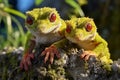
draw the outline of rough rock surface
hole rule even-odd
[[[39,57],[38,58],[39,52],[40,54],[44,47],[42,48],[36,48],[35,54],[35,58],[33,62],[32,61],[33,65],[30,67],[29,71],[26,72],[22,70],[20,70],[19,65],[20,61],[22,57],[22,54],[24,50],[21,46],[20,48],[12,50],[13,51],[8,52],[8,50],[6,49],[0,52],[0,80],[120,80],[120,59],[117,59],[119,60],[113,62],[111,65],[112,70],[110,71],[107,70],[102,67],[103,66],[100,61],[98,61],[93,57],[92,57],[87,61],[82,60],[79,56],[82,52],[82,50],[79,50],[75,48],[71,48],[59,49],[59,50],[61,53],[61,58],[59,59],[55,59],[53,64],[49,64],[49,62],[48,62],[45,64],[44,65],[43,58],[45,57]]]

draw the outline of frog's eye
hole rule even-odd
[[[67,26],[66,31],[68,33],[72,32],[71,31],[71,26]]]
[[[92,29],[92,25],[89,23],[87,23],[85,28],[86,30],[86,31],[90,32]]]
[[[33,18],[31,16],[27,16],[26,23],[30,25],[34,24],[33,23]]]
[[[56,15],[57,14],[53,13],[49,15],[51,16],[49,18],[50,22],[54,22],[56,19]]]

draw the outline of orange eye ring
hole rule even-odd
[[[49,22],[54,22],[56,19],[56,14],[54,13],[53,12],[50,16],[49,20],[51,21]]]

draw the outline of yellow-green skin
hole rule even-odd
[[[110,59],[110,55],[107,42],[98,34],[96,25],[95,24],[93,20],[93,19],[86,17],[82,17],[84,18],[74,18],[70,20],[68,20],[66,21],[67,27],[69,27],[71,31],[68,33],[66,30],[65,35],[65,37],[70,41],[78,45],[78,47],[84,49],[86,51],[93,51],[94,54],[95,52],[96,57],[102,61],[102,63],[108,64],[112,63],[112,60]],[[91,24],[92,28],[91,31],[87,31],[86,28],[86,26],[87,24]],[[107,68],[107,65],[106,66]]]
[[[27,15],[25,22],[25,24],[27,28],[30,32],[27,37],[27,39],[26,43],[23,57],[20,63],[20,65],[21,69],[25,69],[26,71],[28,70],[28,66],[32,65],[31,64],[31,60],[35,58],[34,57],[33,52],[32,52],[35,47],[41,45],[46,44],[50,46],[51,45],[55,42],[63,38],[64,36],[64,34],[66,26],[65,22],[61,19],[58,13],[55,8],[43,7],[45,8],[36,8],[30,11],[26,12],[26,17]],[[46,58],[45,56],[45,63],[48,59],[48,53],[43,54],[47,56]],[[52,63],[53,59],[53,58],[51,58],[50,60]],[[50,17],[54,14],[53,18]],[[54,54],[50,54],[50,56],[52,55]]]
[[[28,38],[26,42],[25,51],[24,53],[29,49],[31,45],[30,44],[32,39],[33,42],[34,40],[37,45],[37,43],[42,44],[50,44],[54,43],[54,42],[59,40],[64,37],[64,31],[66,27],[66,26],[65,22],[61,19],[58,13],[55,8],[43,7],[45,8],[36,8],[30,11],[26,12],[26,16],[28,16],[32,17],[33,21],[33,24],[31,25],[26,22],[28,21],[25,21],[25,24],[27,28],[30,32],[30,35],[29,33]],[[56,20],[54,22],[50,22],[49,18],[52,13],[54,13],[56,16]]]

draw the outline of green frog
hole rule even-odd
[[[63,38],[64,38],[64,33],[66,28],[66,24],[65,24],[64,20],[61,19],[58,13],[55,8],[45,7],[43,8],[36,8],[30,11],[27,11],[26,13],[26,17],[27,15],[25,22],[26,27],[30,32],[27,37],[27,39],[24,52],[22,59],[20,63],[21,70],[22,69],[28,70],[28,66],[32,65],[31,64],[31,60],[35,59],[34,58],[33,49],[39,44],[48,44],[52,46],[48,46],[50,47],[45,49],[46,53],[44,51],[45,59],[45,63],[48,59],[48,56],[52,57],[50,59],[51,64],[53,61],[54,56],[52,55],[56,55],[58,57],[60,56],[57,50],[52,44],[57,41]],[[54,51],[54,53],[50,53],[52,52]]]
[[[78,45],[78,47],[84,49],[85,51],[80,56],[82,59],[87,60],[89,59],[91,55],[94,56],[100,60],[104,65],[105,63],[105,66],[109,71],[110,69],[109,63],[110,65],[112,62],[111,58],[110,60],[110,55],[108,47],[108,43],[98,34],[96,25],[95,24],[93,20],[93,19],[87,17],[83,17],[81,18],[74,18],[70,20],[65,21],[67,26],[67,27],[65,31],[65,35],[66,39],[70,40],[69,41],[74,43]],[[107,64],[109,65],[106,65]]]

